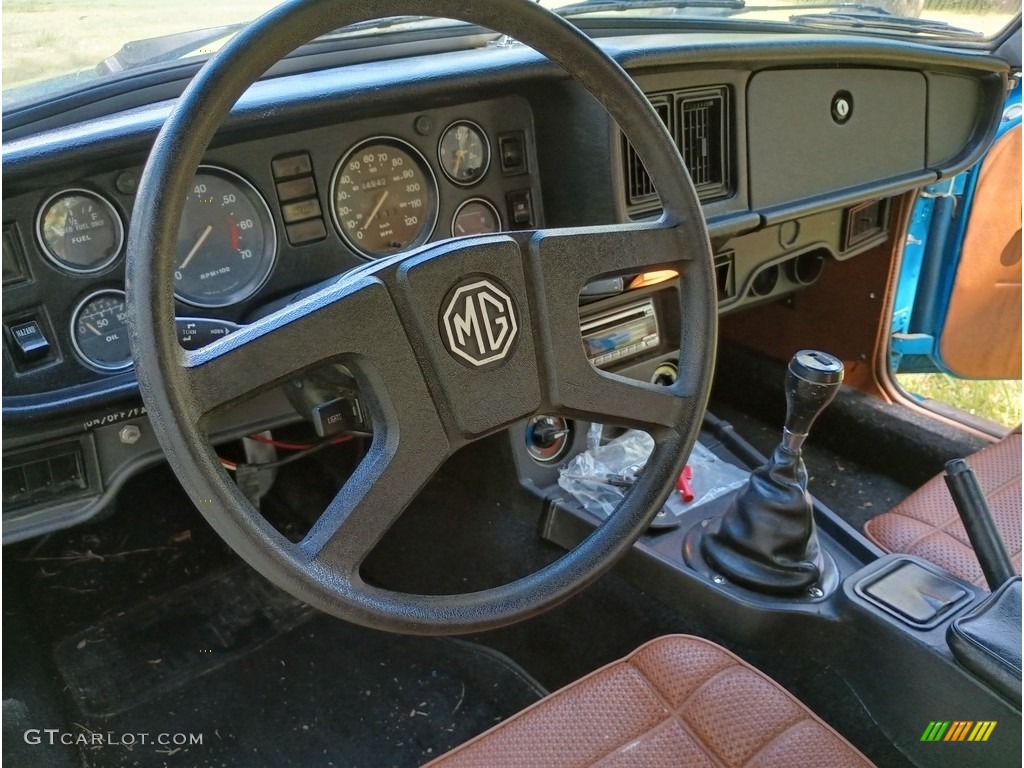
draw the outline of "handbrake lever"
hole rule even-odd
[[[946,465],[946,474],[944,478],[990,589],[993,593],[1005,582],[1017,576],[1016,570],[996,525],[995,521],[979,483],[973,471],[963,458],[950,460]]]

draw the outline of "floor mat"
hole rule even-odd
[[[57,665],[77,706],[87,715],[106,717],[120,713],[212,671],[244,655],[312,617],[314,611],[278,589],[249,568],[239,567],[149,602],[60,642],[55,651]]]
[[[403,637],[371,631],[307,610],[244,568],[137,607],[59,644],[58,662],[80,711],[74,723],[86,736],[80,746],[83,764],[97,768],[121,766],[415,766],[435,757],[539,699],[545,690],[506,656],[478,645],[452,639]],[[90,744],[93,733],[114,736]]]

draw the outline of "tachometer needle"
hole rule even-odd
[[[178,270],[184,270],[201,247],[214,228],[212,224],[208,224],[180,266]]]
[[[362,231],[366,231],[372,223],[389,195],[389,190],[385,190],[381,195],[362,228]]]

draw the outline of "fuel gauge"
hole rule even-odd
[[[81,189],[70,189],[49,198],[39,211],[37,223],[37,234],[44,253],[49,259],[62,268],[75,273],[91,273],[103,270],[118,257],[124,241],[124,231],[120,217],[109,201],[93,192]]]
[[[470,121],[462,120],[451,124],[443,133],[438,146],[439,159],[442,169],[448,178],[457,185],[470,186],[482,180],[486,174],[490,163],[490,150],[487,136],[481,127]]]

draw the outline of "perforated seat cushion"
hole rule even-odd
[[[676,635],[655,639],[625,658],[601,669],[551,695],[480,736],[430,763],[431,768],[580,768],[591,765],[606,768],[695,768],[727,766],[794,768],[862,768],[873,764],[779,685],[726,650],[700,638]]]
[[[955,576],[984,588],[988,588],[981,568],[942,476],[932,479],[892,510],[870,520],[865,526],[865,535],[887,552],[911,554],[932,562]],[[1017,573],[1021,572],[1022,461],[1020,428],[1013,434],[969,457],[967,461],[975,473],[993,514],[996,524],[1016,567]]]

